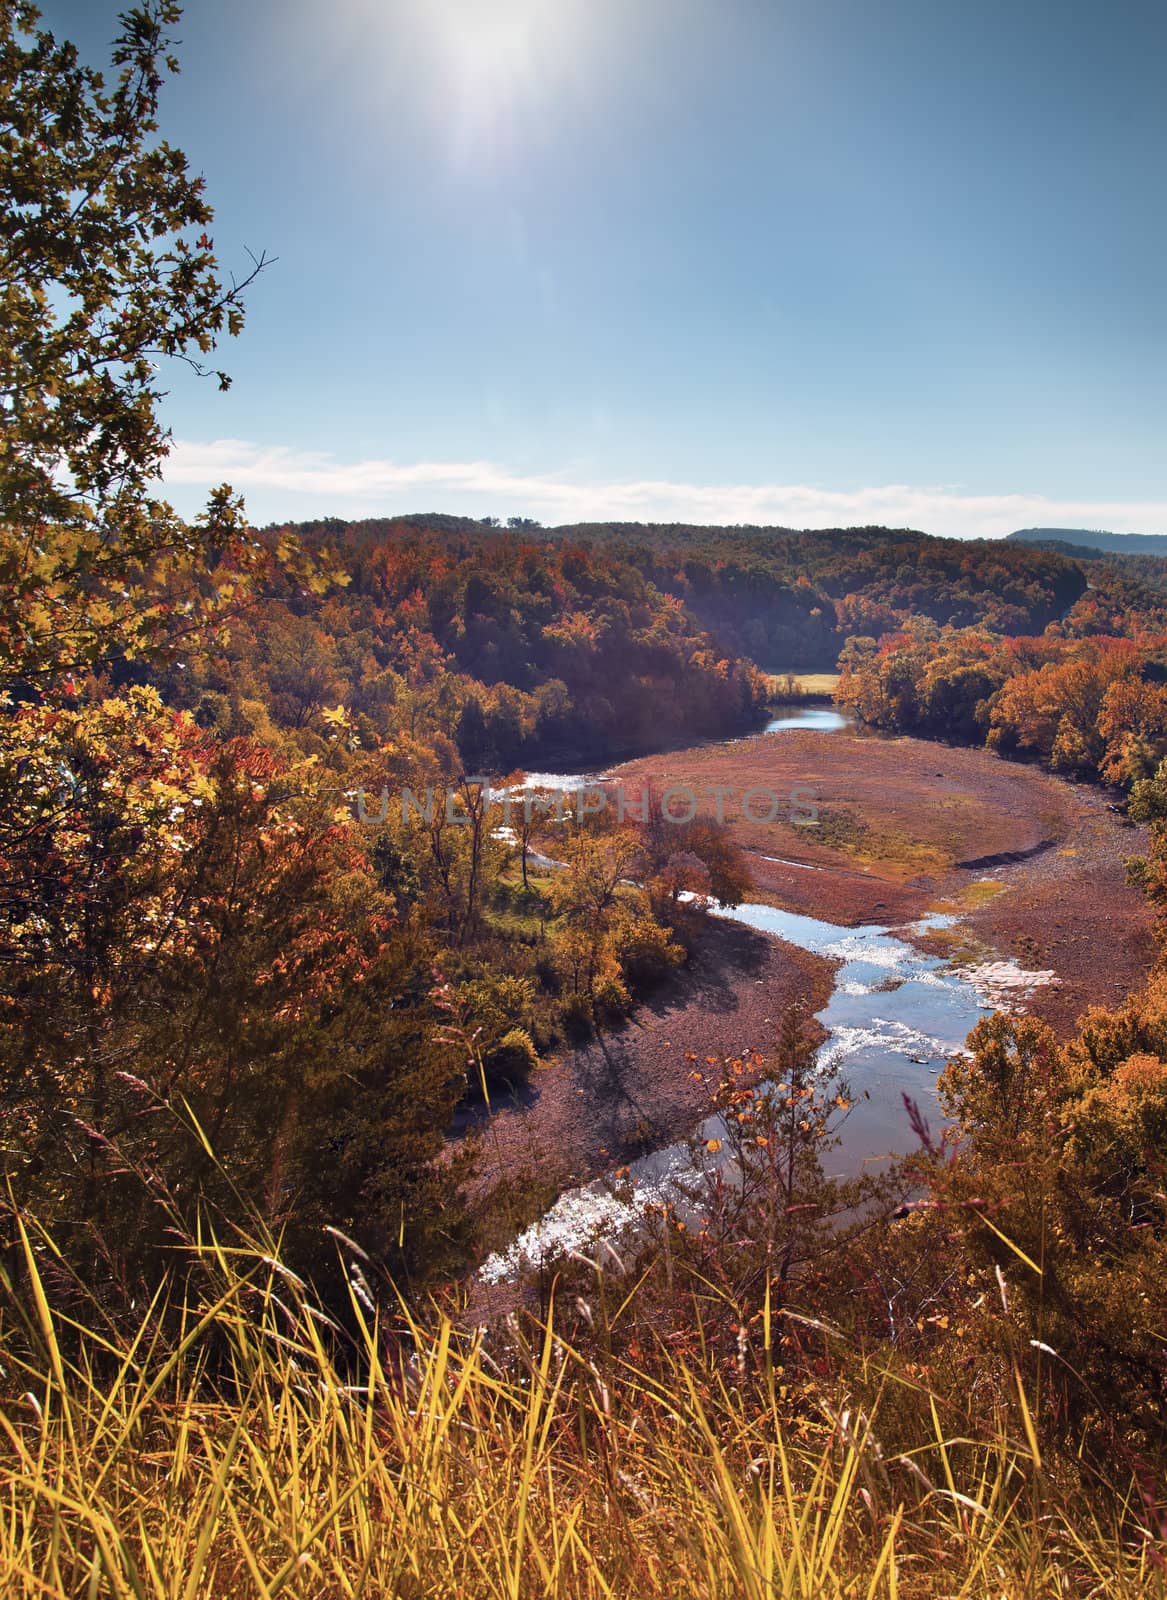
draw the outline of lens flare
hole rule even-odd
[[[594,37],[594,20],[599,13],[579,0],[424,0],[424,24],[436,53],[436,104],[450,137],[453,155],[463,164],[488,166],[508,162],[546,136],[550,120],[582,87]]]

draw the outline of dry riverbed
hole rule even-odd
[[[1124,858],[1146,848],[1145,830],[1128,826],[1110,810],[1106,793],[979,751],[921,741],[796,731],[646,758],[617,768],[611,777],[631,792],[645,783],[689,785],[699,795],[719,784],[741,796],[752,787],[785,795],[797,787],[814,791],[820,819],[819,827],[792,826],[787,812],[773,824],[744,820],[734,799],[722,802],[738,843],[748,852],[759,900],[841,924],[901,924],[938,908],[962,912],[960,927],[931,943],[986,960],[1004,956],[1029,969],[1052,969],[1060,981],[1035,992],[1027,1006],[1066,1033],[1087,1003],[1112,1004],[1144,979],[1152,958],[1151,919],[1142,896],[1125,882]]]
[[[563,1053],[534,1075],[525,1094],[497,1107],[484,1136],[482,1178],[487,1185],[501,1174],[537,1173],[541,1184],[555,1192],[596,1176],[646,1151],[685,1136],[708,1112],[710,1094],[721,1076],[715,1063],[750,1049],[768,1050],[782,1008],[797,1003],[805,1009],[811,1038],[823,1036],[811,1016],[828,1001],[835,964],[742,926],[711,918],[702,930],[689,963],[641,1007],[623,1028],[582,1048]]]
[[[938,908],[959,913],[958,924],[919,942],[968,964],[1006,959],[1026,969],[1051,969],[1058,982],[1035,988],[1022,1003],[1066,1035],[1087,1003],[1113,1004],[1145,978],[1154,949],[1143,897],[1125,884],[1123,858],[1145,847],[1145,835],[1114,816],[1103,793],[982,752],[907,739],[880,739],[798,730],[644,758],[615,769],[610,776],[630,793],[646,783],[687,785],[699,794],[722,785],[739,798],[749,788],[813,790],[821,825],[743,821],[735,798],[722,802],[738,843],[747,851],[758,900],[836,924],[898,927]],[[712,920],[700,936],[690,964],[610,1040],[562,1055],[537,1073],[521,1101],[496,1108],[485,1135],[480,1186],[529,1171],[547,1193],[589,1179],[645,1150],[683,1136],[703,1117],[717,1072],[707,1061],[771,1047],[774,1023],[787,1003],[801,1002],[809,1016],[827,1002],[833,982],[833,963],[736,924]]]

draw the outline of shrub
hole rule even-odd
[[[541,1065],[538,1053],[529,1033],[523,1028],[511,1028],[486,1055],[484,1065],[489,1078],[514,1082],[523,1082]]]
[[[574,1042],[579,1042],[588,1037],[592,1029],[592,1018],[591,1005],[587,995],[580,992],[571,992],[563,1000],[561,1013],[564,1029],[570,1039]]]
[[[601,1020],[609,1022],[621,1021],[629,1015],[633,1008],[633,1001],[626,985],[615,974],[603,978],[596,984],[594,992],[594,1003],[596,1012]]]
[[[684,959],[684,952],[671,936],[670,930],[651,918],[627,919],[617,932],[615,952],[628,985],[633,991],[646,990],[662,982]]]

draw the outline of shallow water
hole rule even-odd
[[[956,972],[884,926],[847,927],[765,905],[749,903],[733,909],[713,907],[713,912],[840,963],[829,1003],[816,1015],[828,1034],[818,1053],[820,1062],[830,1061],[845,1079],[855,1101],[828,1162],[831,1170],[842,1176],[915,1147],[903,1096],[908,1095],[935,1129],[941,1117],[935,1082],[946,1061],[962,1052],[967,1034],[1001,996],[1002,987],[991,982],[993,967]],[[606,1178],[564,1193],[546,1215],[482,1268],[483,1277],[492,1282],[629,1226],[646,1205],[678,1199],[677,1181],[693,1176],[692,1146],[688,1138],[640,1158],[628,1167],[635,1189],[631,1201],[617,1196]],[[799,728],[836,732],[852,727],[851,719],[827,706],[790,706],[772,720],[766,735]],[[1009,983],[1019,999],[1029,982],[1047,981],[1053,975],[1013,970]],[[702,1140],[721,1138],[725,1128],[715,1116],[701,1124],[690,1137]],[[935,914],[898,931],[904,933],[948,926],[957,919]],[[543,773],[537,777],[543,787],[577,786],[584,780]],[[741,1039],[736,1048],[766,1050],[770,1039]],[[719,1159],[699,1154],[699,1162]]]
[[[523,790],[573,793],[597,786],[605,781],[604,775],[593,773],[575,773],[529,772],[525,774],[524,782],[512,792],[522,792]]]
[[[831,999],[817,1015],[828,1034],[819,1056],[837,1063],[857,1099],[834,1159],[840,1171],[854,1171],[865,1161],[909,1148],[912,1141],[902,1096],[909,1094],[934,1123],[938,1114],[934,1080],[946,1062],[962,1050],[967,1034],[989,1007],[970,980],[882,926],[845,927],[764,905],[748,904],[720,914],[840,963]],[[911,925],[915,932],[950,925],[954,919],[936,914]]]
[[[799,729],[827,732],[842,731],[854,727],[854,718],[830,706],[789,704],[774,707],[776,714],[761,732],[766,734]]]
[[[830,1001],[816,1016],[828,1032],[817,1059],[836,1065],[856,1100],[842,1127],[840,1144],[830,1153],[830,1169],[841,1176],[914,1146],[903,1097],[907,1093],[935,1128],[940,1118],[935,1082],[946,1061],[963,1050],[966,1035],[990,1006],[970,981],[880,925],[849,928],[761,904],[745,904],[733,910],[715,908],[715,914],[771,934],[805,950],[841,962]],[[507,1250],[491,1258],[481,1270],[486,1281],[496,1281],[629,1225],[646,1206],[679,1199],[678,1182],[693,1174],[692,1145],[685,1139],[636,1160],[628,1170],[636,1191],[630,1200],[617,1197],[605,1179],[569,1191]],[[726,1130],[716,1115],[693,1130],[698,1140],[720,1139]],[[918,931],[949,925],[953,919],[935,914],[911,926]],[[737,1047],[766,1049],[769,1040],[742,1039]]]
[[[754,737],[800,729],[823,732],[837,732],[855,729],[855,719],[848,713],[841,712],[829,705],[778,704],[773,708],[776,714]],[[525,777],[522,789],[572,792],[599,785],[608,780],[603,773],[528,772]]]

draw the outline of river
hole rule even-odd
[[[825,705],[814,705],[806,706],[791,704],[773,707],[775,713],[761,732],[765,734],[793,730],[836,732],[854,728],[854,719],[850,714]]]
[[[1050,974],[1025,974],[1009,968],[959,970],[919,949],[904,936],[949,925],[957,919],[936,913],[896,931],[879,925],[846,927],[762,904],[746,903],[732,909],[715,907],[713,914],[746,924],[807,951],[839,962],[830,999],[817,1016],[827,1034],[817,1054],[820,1064],[830,1063],[845,1077],[855,1102],[843,1125],[841,1143],[831,1152],[831,1165],[839,1174],[856,1172],[864,1162],[883,1160],[912,1146],[903,1096],[909,1095],[935,1127],[939,1114],[935,1080],[947,1061],[962,1051],[966,1036],[979,1019],[995,1008],[984,973],[995,971],[1015,993],[1024,993],[1026,977],[1040,983]],[[630,1165],[629,1180],[616,1185],[607,1177],[565,1192],[542,1218],[483,1266],[483,1279],[494,1282],[631,1225],[645,1206],[678,1200],[678,1183],[693,1171],[693,1143],[691,1138],[647,1154]],[[777,736],[796,727],[832,733],[849,727],[848,719],[826,707],[784,708],[758,737]],[[725,1129],[714,1116],[692,1131],[699,1141],[719,1140]],[[582,784],[585,780],[541,773],[535,781],[550,787]]]

